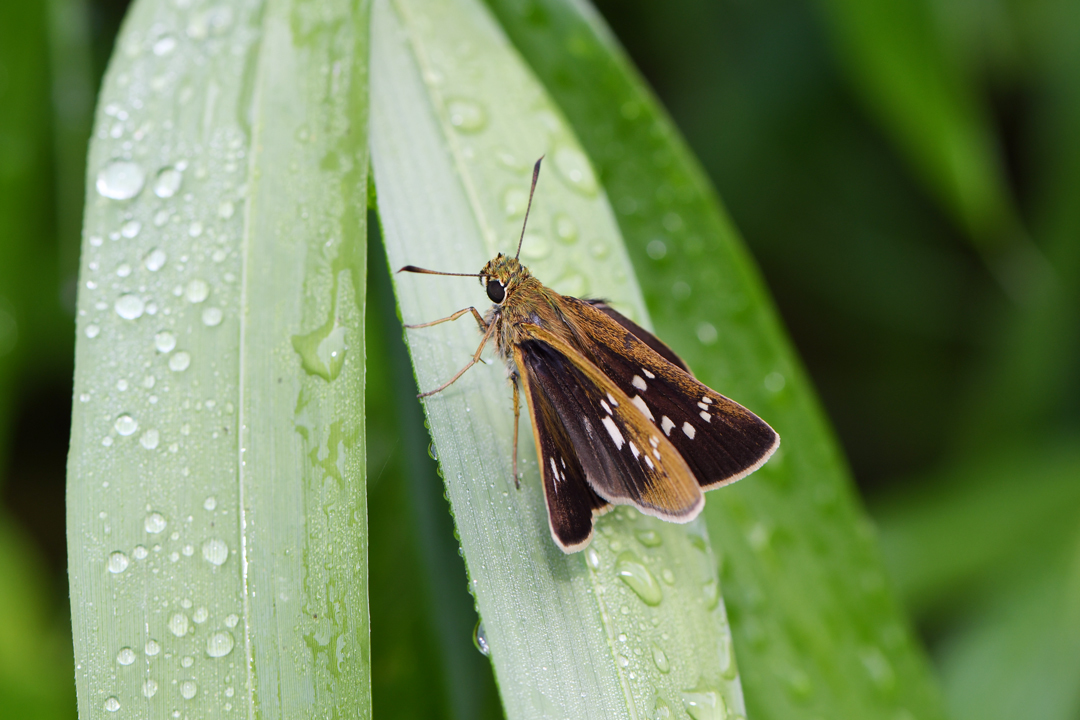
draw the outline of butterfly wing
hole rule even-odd
[[[697,516],[704,502],[700,487],[676,449],[622,391],[563,338],[536,325],[520,325],[521,337],[515,347],[515,359],[525,383],[544,472],[546,497],[555,536],[562,516],[563,490],[572,478],[561,474],[564,458],[568,468],[573,465],[567,455],[571,450],[587,484],[601,500],[611,504],[633,504],[644,512],[670,521],[687,522]],[[556,436],[562,431],[571,447],[560,447],[561,456],[548,458],[544,436]],[[561,426],[558,432],[551,426]]]
[[[601,300],[590,299],[580,301],[602,312],[635,336],[665,359],[688,373],[692,374],[685,362],[664,343],[639,325],[615,310]]]
[[[618,386],[678,451],[703,489],[712,489],[738,480],[763,465],[779,445],[779,437],[771,427],[749,410],[700,383],[686,370],[684,363],[673,364],[656,348],[657,344],[667,349],[659,340],[613,310],[565,296],[564,312],[585,357]]]
[[[544,488],[544,495],[552,537],[560,548],[567,553],[578,551],[588,545],[593,533],[593,518],[611,508],[609,503],[596,494],[588,482],[577,451],[556,407],[545,386],[545,380],[528,371],[521,349],[515,349],[515,361],[522,370],[521,377],[528,403]]]

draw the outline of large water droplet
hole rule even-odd
[[[189,353],[183,351],[179,351],[169,358],[168,365],[170,369],[175,372],[181,372],[187,369],[190,365],[191,359]]]
[[[126,238],[131,239],[136,238],[141,230],[142,224],[137,220],[130,220],[121,226],[121,235]]]
[[[661,586],[633,551],[626,551],[619,555],[615,567],[616,575],[640,597],[647,605],[654,606],[659,605],[663,597]]]
[[[474,628],[473,638],[475,646],[479,652],[485,656],[490,656],[490,648],[487,641],[482,620],[478,620]]]
[[[554,164],[559,173],[571,188],[583,194],[592,196],[598,192],[598,184],[594,173],[586,156],[576,147],[565,146],[556,150],[554,154]]]
[[[202,547],[202,554],[205,560],[216,566],[220,566],[225,563],[228,558],[229,552],[227,544],[223,541],[219,539],[212,539],[205,541]]]
[[[149,679],[144,682],[142,689],[143,695],[148,698],[152,698],[157,693],[158,687],[158,683],[151,679]]]
[[[205,499],[203,505],[204,509],[208,511],[212,511],[216,509],[217,503],[215,496],[210,496]]]
[[[211,657],[216,658],[223,657],[229,654],[234,646],[234,639],[230,632],[224,631],[219,631],[210,636],[207,641],[207,654]]]
[[[123,414],[117,418],[114,425],[117,432],[123,436],[129,436],[135,432],[138,428],[138,423],[130,414]]]
[[[658,696],[656,699],[652,720],[669,720],[674,717],[670,707],[664,699]]]
[[[104,709],[108,712],[116,712],[120,710],[121,706],[119,699],[113,696],[107,699],[104,703]]]
[[[316,330],[306,335],[296,335],[291,338],[294,349],[300,356],[304,370],[310,374],[319,376],[328,381],[332,381],[339,375],[344,363],[347,347],[345,343],[345,326],[333,324]]]
[[[168,353],[175,349],[176,343],[176,339],[172,332],[168,331],[161,331],[155,335],[154,344],[157,351],[163,353]]]
[[[196,682],[193,680],[188,680],[180,683],[180,691],[183,698],[189,700],[196,696],[198,689]]]
[[[662,544],[662,538],[655,530],[647,529],[645,530],[638,530],[635,535],[639,542],[648,547],[656,547]]]
[[[164,531],[167,526],[167,521],[160,513],[152,512],[145,517],[144,522],[144,529],[149,533],[154,534],[158,534]]]
[[[703,322],[698,325],[696,333],[699,340],[702,344],[707,346],[713,344],[717,341],[718,335],[717,329],[711,323]]]
[[[141,166],[136,163],[121,160],[112,162],[102,169],[98,174],[96,180],[96,189],[103,196],[111,199],[122,200],[130,199],[136,196],[141,190],[145,181],[145,172]]]
[[[182,613],[175,613],[170,619],[168,625],[170,631],[177,637],[182,637],[187,634],[190,626],[188,617]]]
[[[657,669],[666,674],[670,672],[671,668],[670,662],[664,652],[656,643],[652,643],[652,656]]]
[[[216,307],[207,307],[202,314],[202,323],[208,327],[214,327],[220,324],[223,318],[223,313],[221,309]]]
[[[139,318],[143,315],[145,308],[145,303],[139,296],[132,294],[123,294],[115,303],[114,308],[116,313],[122,318],[132,320]]]
[[[164,266],[167,260],[166,252],[155,248],[147,255],[143,265],[151,272],[156,272]]]
[[[85,334],[87,338],[92,339],[96,338],[100,333],[100,328],[97,324],[92,324],[87,326],[85,330]]]
[[[142,446],[143,447],[148,450],[153,450],[158,446],[160,438],[159,433],[156,429],[149,429],[140,437],[139,441]]]
[[[118,574],[123,572],[129,566],[129,559],[127,555],[120,551],[111,552],[107,562],[107,568],[111,573]]]
[[[193,303],[201,303],[209,296],[209,286],[204,280],[198,279],[193,279],[187,286],[184,293],[187,300]]]
[[[159,643],[155,640],[151,639],[145,644],[144,651],[147,656],[152,657],[157,655],[161,652],[161,647]]]
[[[469,133],[481,130],[486,124],[486,114],[482,106],[472,100],[454,99],[447,102],[447,111],[451,125],[460,131]]]
[[[722,696],[716,690],[700,687],[682,692],[682,700],[687,713],[695,720],[725,720],[728,716],[727,708]]]
[[[136,653],[129,647],[123,647],[118,653],[116,659],[117,663],[123,666],[128,666],[134,663],[136,659]]]
[[[154,194],[161,198],[169,198],[175,195],[181,187],[183,176],[181,171],[174,167],[166,167],[159,171],[155,179],[153,187]]]

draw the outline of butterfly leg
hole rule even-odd
[[[430,396],[440,392],[452,384],[463,375],[466,371],[479,362],[483,350],[490,338],[496,326],[493,322],[487,329],[478,348],[470,362],[463,367],[454,377],[436,389],[420,394],[416,397],[421,398]]]
[[[415,329],[429,327],[445,322],[456,320],[467,312],[471,312],[476,320],[481,331],[486,331],[488,327],[479,313],[474,307],[468,307],[457,312],[447,317],[429,322],[418,324],[407,324],[403,327],[410,329]]]
[[[520,477],[518,471],[518,438],[520,411],[520,401],[518,380],[516,373],[511,378],[513,389],[513,398],[515,419],[514,423],[513,446],[513,474],[516,488],[520,490]]]

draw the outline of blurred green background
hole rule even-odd
[[[1073,0],[835,0],[693,1],[602,0],[597,7],[672,115],[709,174],[760,266],[833,421],[878,529],[889,568],[937,666],[954,719],[1080,719],[1080,4]],[[75,288],[86,149],[95,94],[127,3],[122,0],[0,2],[0,619],[0,718],[75,716],[64,553],[64,475],[70,414]],[[485,662],[440,615],[420,616],[394,598],[453,595],[446,619],[470,614],[461,561],[439,545],[377,520],[401,514],[384,509],[407,504],[426,533],[451,532],[444,502],[436,494],[418,405],[369,436],[372,541],[395,545],[440,572],[424,579],[400,573],[386,555],[372,554],[373,693],[377,717],[439,717],[444,706],[409,691],[410,678],[428,673],[459,717],[498,716],[491,691],[459,698],[454,673],[486,673]],[[390,417],[403,353],[385,279],[375,274],[371,281],[369,406]],[[371,268],[384,268],[375,244]]]

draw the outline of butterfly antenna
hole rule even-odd
[[[401,268],[396,272],[400,273],[403,272],[449,276],[474,277],[480,277],[480,274],[470,273],[457,273],[436,271],[422,268],[412,265],[408,265]]]
[[[541,156],[536,162],[534,166],[529,198],[520,239],[515,259],[517,259],[520,254],[521,247],[523,242],[524,234],[533,197],[537,182],[541,164],[544,156]]]

